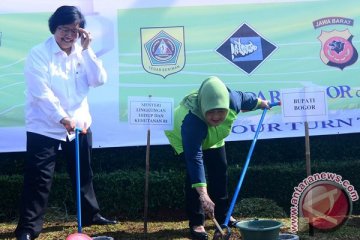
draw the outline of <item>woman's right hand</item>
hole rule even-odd
[[[210,198],[208,194],[203,194],[199,197],[201,205],[205,214],[211,218],[214,218],[214,211],[215,205],[213,201]]]
[[[66,129],[68,133],[71,133],[75,131],[75,125],[76,127],[75,123],[76,125],[75,121],[67,117],[65,117],[61,119],[60,122]]]
[[[199,199],[204,212],[207,215],[211,218],[214,218],[214,211],[215,205],[213,201],[210,198],[207,192],[207,188],[205,187],[197,187],[196,189],[199,195]]]

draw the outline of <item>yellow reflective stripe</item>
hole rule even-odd
[[[262,102],[262,99],[260,98],[259,97],[256,105],[253,109],[254,110],[259,109]]]
[[[201,187],[207,187],[207,184],[205,183],[196,183],[191,185],[192,188]]]

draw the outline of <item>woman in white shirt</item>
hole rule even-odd
[[[92,38],[90,33],[84,29],[86,22],[83,14],[75,6],[61,6],[53,13],[48,22],[52,36],[31,50],[25,62],[26,100],[26,107],[25,111],[27,143],[27,158],[25,162],[24,177],[24,185],[22,194],[19,221],[15,232],[17,239],[23,240],[36,239],[41,232],[55,167],[56,157],[60,146],[68,162],[68,170],[70,175],[74,193],[76,189],[75,160],[75,144],[73,140],[75,126],[85,130],[80,135],[80,155],[82,218],[83,226],[88,226],[94,224],[115,224],[116,222],[103,218],[99,212],[99,207],[93,187],[93,172],[91,166],[92,136],[90,127],[92,122],[87,97],[90,87],[97,87],[103,85],[107,80],[107,75],[101,61],[97,58],[90,46]]]

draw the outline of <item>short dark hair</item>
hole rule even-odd
[[[63,25],[64,25],[75,23],[79,23],[80,28],[84,28],[86,24],[86,21],[84,16],[78,8],[74,6],[61,6],[52,14],[48,21],[49,28],[51,33],[54,34],[58,26]]]

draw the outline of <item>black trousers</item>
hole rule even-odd
[[[56,158],[60,144],[63,152],[67,160],[67,169],[71,180],[73,193],[76,193],[76,165],[75,140],[65,142],[34,133],[27,132],[27,153],[24,169],[24,181],[22,195],[20,203],[20,215],[17,227],[14,234],[18,236],[24,231],[29,232],[36,238],[42,230],[45,212],[48,204],[48,200],[53,178],[55,168]],[[85,224],[90,223],[95,215],[99,214],[99,207],[93,187],[93,172],[91,166],[92,138],[92,134],[89,128],[86,134],[79,134],[80,164],[80,180],[82,223]]]
[[[207,174],[207,185],[208,193],[210,197],[215,204],[215,218],[221,225],[225,220],[228,209],[228,191],[227,187],[228,183],[227,160],[226,157],[225,146],[222,147],[204,150],[203,153],[203,159]],[[192,188],[189,178],[187,174],[185,185],[185,197],[186,211],[189,218],[189,227],[204,225],[205,216],[200,203],[199,196],[196,189]]]

